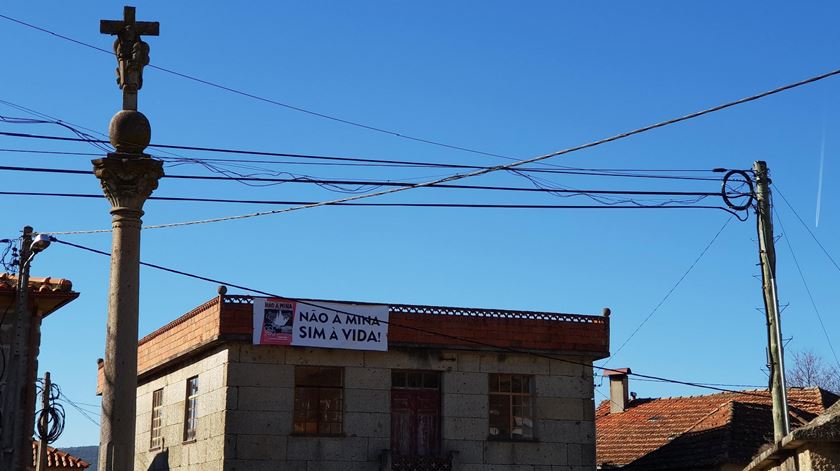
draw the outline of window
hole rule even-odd
[[[196,435],[197,415],[196,410],[198,391],[198,377],[196,376],[187,379],[186,384],[186,393],[184,415],[184,441],[191,441],[196,439]]]
[[[163,421],[163,389],[158,389],[153,392],[152,399],[150,445],[150,449],[159,449],[163,447],[163,439],[162,435]]]
[[[295,367],[295,391],[293,432],[298,434],[321,435],[337,435],[342,433],[343,412],[343,369],[335,367],[300,367]]]
[[[489,433],[491,438],[506,439],[534,439],[533,424],[533,410],[532,377],[527,375],[497,374],[489,374]]]

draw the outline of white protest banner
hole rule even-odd
[[[362,305],[315,301],[311,304],[276,298],[254,298],[254,344],[267,344],[362,350],[387,351],[389,307],[385,305]],[[289,312],[293,313],[293,317],[289,319]]]

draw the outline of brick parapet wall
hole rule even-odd
[[[401,305],[393,307],[390,315],[389,344],[393,346],[446,347],[482,350],[491,349],[512,349],[583,354],[594,359],[606,357],[609,353],[609,317],[511,311],[451,309]],[[230,296],[222,298],[214,298],[141,339],[138,346],[138,371],[141,375],[215,340],[251,338],[252,332],[252,307],[249,296]],[[456,315],[441,313],[450,311],[462,312]]]
[[[406,306],[396,306],[391,309],[388,337],[390,345],[401,345],[468,348],[479,349],[507,348],[553,352],[583,353],[599,358],[609,356],[609,318],[604,316],[588,316],[567,314],[527,313],[516,311],[490,311],[472,310],[473,315],[425,314],[406,313]],[[233,303],[226,299],[223,305],[221,328],[223,334],[252,335],[252,305],[243,297],[235,297]],[[422,306],[411,311],[421,311]]]
[[[214,298],[172,322],[141,339],[138,344],[138,372],[141,373],[167,361],[175,358],[219,337],[220,333],[220,307],[219,298]]]

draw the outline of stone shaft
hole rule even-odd
[[[134,469],[134,447],[137,375],[137,349],[139,306],[139,277],[141,222],[143,204],[157,186],[159,178],[163,176],[162,163],[141,155],[114,153],[103,159],[93,161],[95,174],[100,179],[105,195],[112,204],[112,253],[104,370],[99,460],[99,470],[113,471]]]

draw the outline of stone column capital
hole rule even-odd
[[[162,162],[141,154],[110,153],[105,158],[93,160],[94,174],[100,180],[101,186],[106,197],[112,205],[112,213],[126,210],[139,212],[138,217],[142,214],[142,209],[146,200],[158,186],[158,181],[164,174]]]

